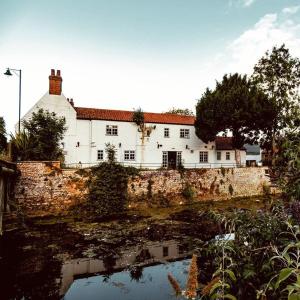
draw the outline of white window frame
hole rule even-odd
[[[184,138],[189,139],[190,137],[190,129],[186,129],[182,128],[180,130],[180,138]]]
[[[215,158],[219,161],[222,160],[222,151],[217,151],[216,154],[217,157]]]
[[[208,163],[208,151],[200,151],[199,154],[199,163]]]
[[[111,136],[118,136],[118,125],[106,125],[106,135]]]
[[[170,138],[170,128],[164,128],[164,138]]]
[[[124,161],[135,161],[135,150],[125,150],[124,153]]]
[[[230,156],[231,153],[230,152],[226,152],[226,160],[230,160],[231,158],[230,159],[231,154]]]
[[[162,154],[163,154],[162,157],[162,166],[163,168],[167,168],[168,166],[168,153],[167,151],[163,151]]]
[[[97,150],[97,160],[100,161],[104,160],[104,151],[102,150]]]

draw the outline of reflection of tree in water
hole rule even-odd
[[[116,264],[116,258],[112,255],[110,255],[103,258],[103,264],[105,268],[106,272],[103,276],[103,282],[107,282],[112,274],[114,273],[114,268]]]
[[[130,273],[131,281],[136,280],[134,281],[139,282],[141,278],[142,280],[143,274],[143,267],[139,266],[132,266],[134,267],[130,268]]]
[[[143,262],[150,259],[151,257],[152,259],[152,256],[149,251],[148,249],[142,249],[138,255],[136,256],[135,261],[139,263],[142,262]]]

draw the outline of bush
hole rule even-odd
[[[105,215],[116,214],[124,211],[126,207],[127,199],[127,192],[128,176],[127,169],[119,164],[103,162],[98,166],[94,168],[91,173],[91,177],[89,183],[89,205],[95,213]]]
[[[187,200],[193,200],[195,196],[195,191],[191,184],[190,183],[186,183],[182,191],[182,196]]]

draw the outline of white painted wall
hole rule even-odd
[[[59,116],[65,116],[67,129],[63,142],[66,164],[76,166],[80,164],[86,166],[100,163],[97,159],[97,150],[105,150],[105,144],[110,143],[116,146],[117,154],[116,156],[118,161],[128,165],[140,166],[141,164],[150,168],[159,168],[162,163],[163,151],[176,151],[182,153],[182,162],[186,168],[217,167],[223,166],[232,167],[235,163],[235,156],[234,151],[230,151],[230,160],[226,160],[226,151],[222,151],[222,159],[218,162],[214,142],[206,144],[199,139],[195,134],[195,128],[191,125],[158,124],[150,123],[145,125],[155,127],[149,137],[144,137],[144,143],[142,143],[141,134],[138,130],[138,126],[133,122],[128,122],[97,120],[81,120],[76,118],[76,111],[68,101],[64,95],[50,95],[47,92],[21,120],[29,119],[32,113],[40,108],[54,112]],[[118,136],[110,136],[106,135],[106,125],[118,125]],[[135,150],[135,161],[129,161],[124,160],[124,150]],[[199,151],[208,151],[208,163],[199,163]],[[180,138],[180,129],[190,129],[190,138]],[[169,128],[170,137],[164,137],[164,128]],[[243,150],[241,153],[242,163],[245,163],[245,154]]]

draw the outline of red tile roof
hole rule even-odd
[[[223,137],[217,136],[215,140],[216,146],[216,150],[234,150],[234,148],[232,144],[232,137]],[[247,148],[243,147],[239,150],[247,150],[245,149]]]
[[[132,122],[133,111],[114,110],[104,109],[87,108],[79,107],[75,107],[77,114],[77,119],[99,120],[118,121],[128,122]],[[191,116],[186,116],[174,114],[162,113],[152,113],[144,112],[145,123],[152,123],[171,124],[190,125],[194,125],[195,117]]]

